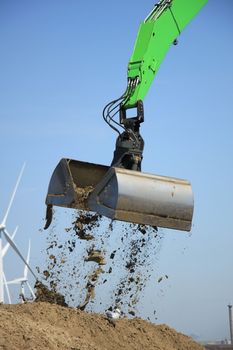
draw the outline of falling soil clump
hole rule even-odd
[[[106,262],[103,255],[102,254],[101,250],[95,249],[95,247],[93,246],[87,251],[88,255],[84,260],[84,261],[88,262],[90,261],[95,262],[100,265],[106,265]]]
[[[38,280],[35,284],[36,294],[35,292],[36,299],[35,297],[35,302],[47,302],[51,304],[55,304],[67,307],[68,306],[66,302],[65,301],[65,297],[61,294],[55,291],[56,290],[51,290],[41,282],[39,281]]]
[[[81,239],[87,240],[93,240],[95,236],[91,233],[94,228],[99,227],[99,222],[101,218],[101,216],[97,214],[92,214],[79,211],[75,221],[71,224],[73,224],[73,228],[77,236]]]

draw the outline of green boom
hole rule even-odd
[[[128,78],[139,78],[139,83],[133,92],[125,105],[125,108],[131,108],[136,106],[138,100],[143,100],[170,46],[183,30],[186,26],[207,2],[209,0],[161,0],[154,8],[145,20],[140,26],[133,53],[128,64]]]

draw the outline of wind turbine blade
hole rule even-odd
[[[10,246],[10,245],[11,244],[7,243],[2,250],[2,256],[3,258],[6,254]],[[12,241],[13,241],[18,229],[18,226],[17,226],[13,233],[13,235],[11,237]]]
[[[29,239],[28,251],[26,260],[28,265],[29,265],[30,256],[30,252],[31,246],[30,240]],[[24,273],[24,278],[27,279],[28,270],[28,266],[26,265],[25,264]]]
[[[25,167],[25,163],[24,163],[17,180],[14,190],[10,199],[10,201],[8,207],[6,211],[6,213],[3,219],[2,225],[5,226],[8,215],[14,199],[17,189],[19,184]]]
[[[5,286],[8,299],[10,305],[12,303],[9,290],[8,286],[4,272],[3,273],[3,279]]]
[[[35,278],[36,280],[37,278],[35,274],[23,256],[14,242],[15,241],[12,241],[9,235],[6,230],[5,228],[3,232],[6,239],[21,259],[28,268],[32,274]]]
[[[17,278],[13,280],[9,281],[7,281],[8,286],[9,285],[14,284],[18,284],[22,282],[26,282],[24,277],[20,278]]]
[[[33,299],[37,298],[35,296],[35,294],[28,281],[26,281],[27,286],[30,291],[33,298]]]

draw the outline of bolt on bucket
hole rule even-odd
[[[189,182],[185,180],[138,172],[121,168],[104,166],[90,163],[67,159],[62,159],[59,163],[54,172],[50,181],[46,202],[50,209],[53,205],[58,206],[81,209],[93,211],[110,218],[130,222],[180,230],[190,231],[191,227],[193,212],[193,198],[191,186]]]

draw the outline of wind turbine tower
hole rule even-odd
[[[1,223],[0,224],[0,303],[4,303],[4,285],[5,285],[8,296],[8,300],[9,298],[9,292],[6,279],[5,277],[3,265],[3,258],[7,249],[6,250],[6,246],[8,247],[11,246],[19,257],[23,261],[25,265],[35,278],[36,280],[37,278],[27,261],[23,256],[17,246],[14,242],[13,239],[8,232],[6,228],[6,223],[15,195],[22,177],[25,166],[25,164],[24,164],[21,170],[19,175],[8,206],[4,217]],[[7,242],[7,244],[4,248],[3,245],[3,236]]]
[[[232,346],[233,344],[233,329],[232,314],[232,304],[230,304],[228,305],[229,315],[229,319],[230,335],[230,342]]]

